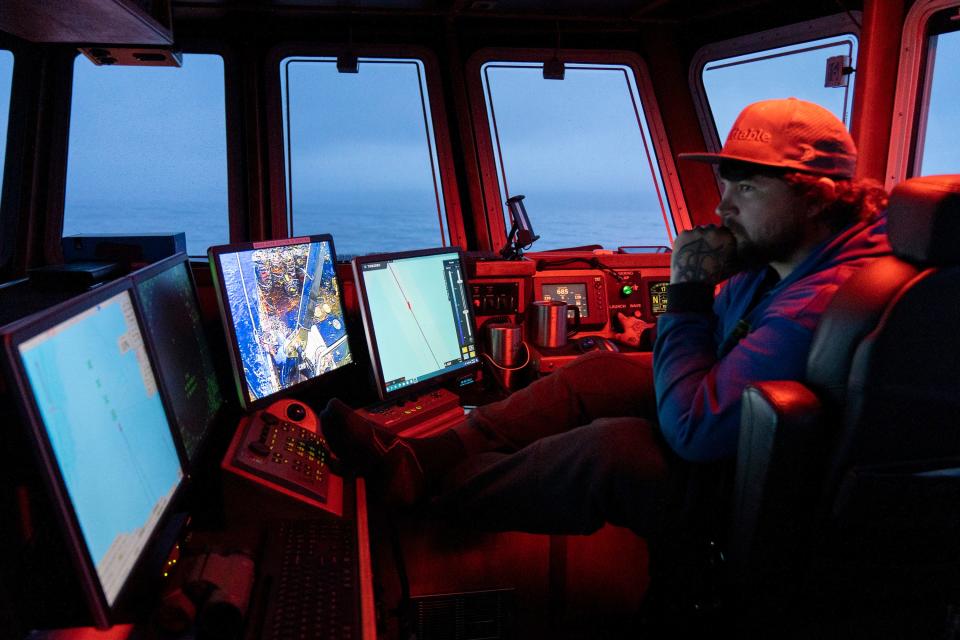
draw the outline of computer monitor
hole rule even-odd
[[[350,349],[339,284],[335,269],[336,261],[333,241],[330,235],[316,235],[307,237],[211,247],[208,252],[222,318],[230,348],[232,366],[242,405],[247,408],[259,407],[304,384],[353,362],[353,356]]]
[[[183,482],[184,474],[168,415],[158,387],[154,366],[143,341],[142,322],[136,311],[128,278],[83,295],[4,329],[3,342],[12,395],[18,404],[60,525],[95,625],[108,627],[135,570],[155,541]]]
[[[356,257],[353,261],[354,275],[375,379],[380,397],[386,399],[429,385],[437,385],[452,377],[466,376],[479,367],[472,312],[461,254],[457,248],[433,249]]]
[[[225,402],[200,313],[188,257],[185,253],[180,253],[136,271],[130,276],[134,283],[135,298],[145,322],[145,335],[154,360],[158,366],[159,379],[175,422],[189,467],[192,469],[200,454],[211,429],[220,415]]]

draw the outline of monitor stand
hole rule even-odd
[[[408,395],[374,404],[357,410],[360,415],[372,422],[391,431],[407,437],[425,437],[442,431],[462,420],[464,413],[459,400],[459,396],[449,390],[438,388]]]

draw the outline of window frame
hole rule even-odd
[[[468,245],[457,181],[440,74],[440,67],[436,57],[430,49],[416,45],[382,45],[354,44],[350,50],[359,58],[415,59],[422,63],[433,132],[439,179],[438,186],[442,191],[444,209],[442,213],[447,227],[447,237],[443,239],[443,246],[457,246],[466,251]],[[267,115],[267,145],[270,211],[266,212],[263,233],[268,237],[258,237],[254,239],[275,239],[291,237],[288,227],[286,157],[284,140],[283,103],[281,92],[281,62],[288,57],[335,57],[344,51],[343,45],[307,43],[283,43],[271,48],[266,57]]]
[[[187,41],[177,50],[184,54],[219,55],[223,62],[225,140],[226,146],[225,166],[227,181],[227,216],[228,238],[223,242],[235,242],[246,227],[246,208],[242,206],[243,192],[239,176],[242,169],[241,149],[243,138],[240,124],[238,92],[239,83],[236,51],[228,45],[203,41]],[[82,54],[78,49],[70,60],[71,80],[67,89],[70,107],[66,115],[65,131],[62,143],[63,150],[59,177],[60,189],[56,207],[56,218],[47,239],[46,254],[51,261],[62,261],[62,242],[65,212],[69,150],[69,124],[72,118],[72,98],[74,90],[73,66]],[[206,256],[191,255],[192,259]]]
[[[861,36],[861,28],[852,22],[854,18],[862,23],[862,14],[858,11],[851,11],[797,23],[777,28],[744,35],[702,46],[694,55],[689,68],[688,83],[708,152],[719,152],[722,145],[713,117],[703,80],[703,70],[709,64],[718,60],[799,44],[815,40],[851,34],[857,38],[859,51]],[[852,91],[849,109],[852,118],[855,96]]]
[[[624,50],[602,51],[567,49],[485,48],[472,54],[466,64],[466,81],[470,104],[470,114],[477,147],[477,157],[480,171],[482,204],[489,248],[496,250],[506,244],[507,230],[504,215],[504,203],[500,202],[501,194],[493,141],[490,130],[482,74],[483,65],[492,62],[521,63],[543,63],[557,56],[566,63],[620,65],[632,70],[655,156],[652,160],[656,162],[664,189],[668,219],[675,226],[667,231],[669,238],[674,238],[677,232],[691,228],[692,224],[682,191],[674,160],[646,63],[637,53]],[[477,233],[482,233],[478,223]]]
[[[887,164],[885,187],[888,191],[898,183],[912,176],[919,159],[923,152],[923,142],[919,137],[925,130],[927,109],[930,93],[931,74],[927,73],[927,62],[929,57],[928,28],[930,22],[937,14],[950,9],[960,10],[960,3],[956,0],[919,0],[908,11],[903,26]]]
[[[18,123],[22,120],[18,106],[24,97],[23,81],[18,81],[18,76],[23,76],[23,67],[27,66],[26,55],[18,44],[0,33],[0,48],[10,52],[13,57],[10,92],[10,102],[8,106],[6,138],[2,146],[3,154],[0,158],[3,168],[0,180],[0,254],[0,272],[7,273],[15,252],[15,245],[20,235],[17,225],[16,209],[20,198],[19,184],[15,188],[14,183],[19,183],[22,170],[25,127]]]
[[[10,79],[10,98],[7,110],[6,135],[2,146],[4,153],[0,158],[0,190],[3,184],[6,171],[8,143],[11,133],[11,129],[10,124],[13,119],[13,112],[15,81],[17,70],[17,59],[18,55],[16,49],[0,39],[0,50],[10,53],[12,60]]]

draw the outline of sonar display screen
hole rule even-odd
[[[183,474],[174,440],[139,327],[129,291],[123,291],[22,342],[18,348],[40,418],[107,603],[112,606],[180,484]]]
[[[336,369],[352,361],[339,286],[335,271],[335,257],[332,241],[327,235],[256,244],[245,248],[215,247],[210,250],[218,272],[220,301],[228,332],[232,338],[236,369],[243,389],[242,398],[249,404]]]
[[[383,397],[424,381],[451,373],[478,362],[473,324],[461,260],[457,252],[448,250],[441,252],[434,250],[426,255],[391,254],[356,259],[354,267],[362,294],[364,319],[376,368],[380,393]]]
[[[188,459],[192,463],[195,459],[224,402],[189,271],[190,266],[185,255],[177,259],[173,259],[134,275],[137,298],[145,321],[145,332],[153,346],[158,365],[159,374],[166,390]]]

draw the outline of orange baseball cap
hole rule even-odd
[[[857,151],[853,140],[842,121],[826,109],[816,104],[794,98],[758,101],[745,107],[736,119],[720,153],[680,153],[679,159],[717,163],[724,159],[734,160],[843,179],[853,178],[856,166]]]

